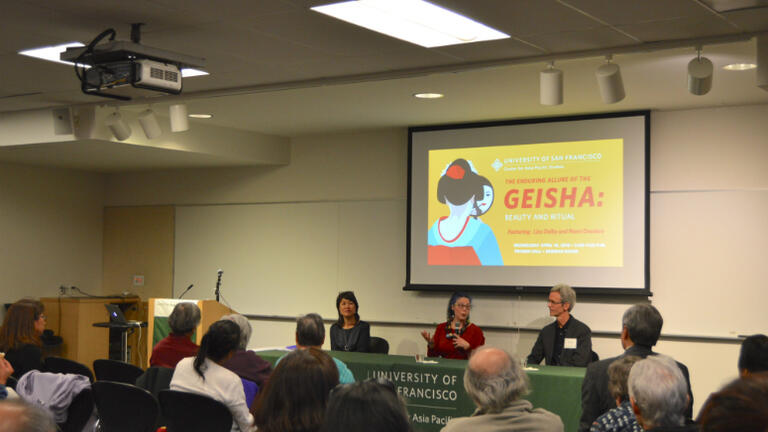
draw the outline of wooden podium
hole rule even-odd
[[[218,320],[225,315],[232,314],[237,312],[230,308],[214,300],[182,300],[172,299],[150,298],[148,302],[148,327],[146,343],[147,353],[142,367],[145,368],[149,367],[149,360],[154,346],[157,342],[167,335],[167,329],[163,332],[157,324],[159,320],[166,319],[175,304],[182,302],[191,302],[197,304],[201,312],[201,321],[196,330],[196,342],[199,346],[202,337],[212,323]]]
[[[52,330],[63,339],[60,356],[73,360],[92,368],[93,361],[97,359],[109,359],[110,334],[108,328],[93,327],[93,323],[109,321],[109,315],[104,306],[104,303],[119,304],[127,319],[145,321],[147,316],[142,303],[139,297],[57,297],[53,298],[41,298],[47,318],[47,328]],[[128,346],[132,347],[129,362],[135,365],[140,365],[147,357],[146,353],[139,353],[145,345],[139,346],[137,332],[128,337]],[[144,334],[142,338],[148,336]]]

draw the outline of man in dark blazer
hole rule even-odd
[[[579,425],[579,432],[589,431],[591,425],[599,416],[611,409],[616,407],[616,403],[609,391],[607,368],[615,360],[624,356],[632,355],[644,358],[657,354],[650,348],[655,345],[660,336],[663,320],[659,312],[653,305],[644,304],[631,306],[624,314],[622,320],[621,343],[625,350],[622,355],[592,363],[588,366],[582,386],[582,414]],[[690,419],[692,415],[693,396],[691,390],[689,374],[687,367],[678,361],[677,364],[685,378],[689,402],[685,412],[686,418]]]
[[[576,366],[585,366],[590,362],[592,350],[591,346],[591,331],[588,326],[574,318],[571,314],[576,302],[576,294],[570,286],[565,284],[558,284],[551,289],[549,295],[548,306],[551,316],[555,317],[555,321],[542,329],[527,359],[528,364],[539,364],[543,358],[547,365]]]

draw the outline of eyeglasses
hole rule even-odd
[[[471,304],[463,304],[455,303],[454,306],[461,309],[471,310],[472,307]]]
[[[39,319],[42,319],[47,321],[47,316],[43,314],[40,314],[39,317]]]
[[[557,302],[553,302],[555,301],[548,300],[547,303],[548,305],[552,304],[551,305],[561,304],[565,303],[563,301]]]

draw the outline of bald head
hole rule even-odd
[[[500,412],[513,401],[527,393],[528,387],[528,378],[518,363],[506,352],[500,349],[491,347],[481,347],[474,352],[465,371],[464,384],[467,393],[481,410],[487,413],[496,413]]]
[[[479,375],[499,375],[502,370],[509,368],[512,361],[509,355],[504,351],[497,348],[490,347],[476,351],[469,361],[468,367],[473,370],[473,372]]]

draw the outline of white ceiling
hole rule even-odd
[[[288,137],[310,134],[430,124],[641,109],[674,109],[711,106],[768,103],[768,92],[755,87],[755,71],[729,72],[720,68],[730,62],[756,62],[754,34],[768,31],[768,0],[467,0],[436,0],[432,1],[512,35],[510,39],[427,49],[375,33],[311,11],[310,7],[329,0],[235,0],[220,2],[201,0],[67,1],[19,0],[4,3],[0,29],[0,112],[114,102],[82,94],[71,67],[16,55],[18,50],[76,40],[86,43],[106,28],[115,28],[119,39],[128,40],[132,22],[145,22],[142,44],[206,58],[209,76],[185,79],[183,96],[144,94],[129,104],[128,111],[186,101],[190,112],[213,113],[212,120],[194,121],[192,125],[207,124]],[[593,72],[608,52],[621,67],[627,99],[608,106],[601,102]],[[695,56],[694,41],[704,42],[704,54],[715,63],[713,90],[705,96],[694,96],[686,91],[686,64]],[[565,74],[565,104],[553,108],[538,104],[538,73],[551,58]],[[443,100],[416,100],[411,94],[424,91],[445,93]],[[718,13],[722,5],[748,8]]]

